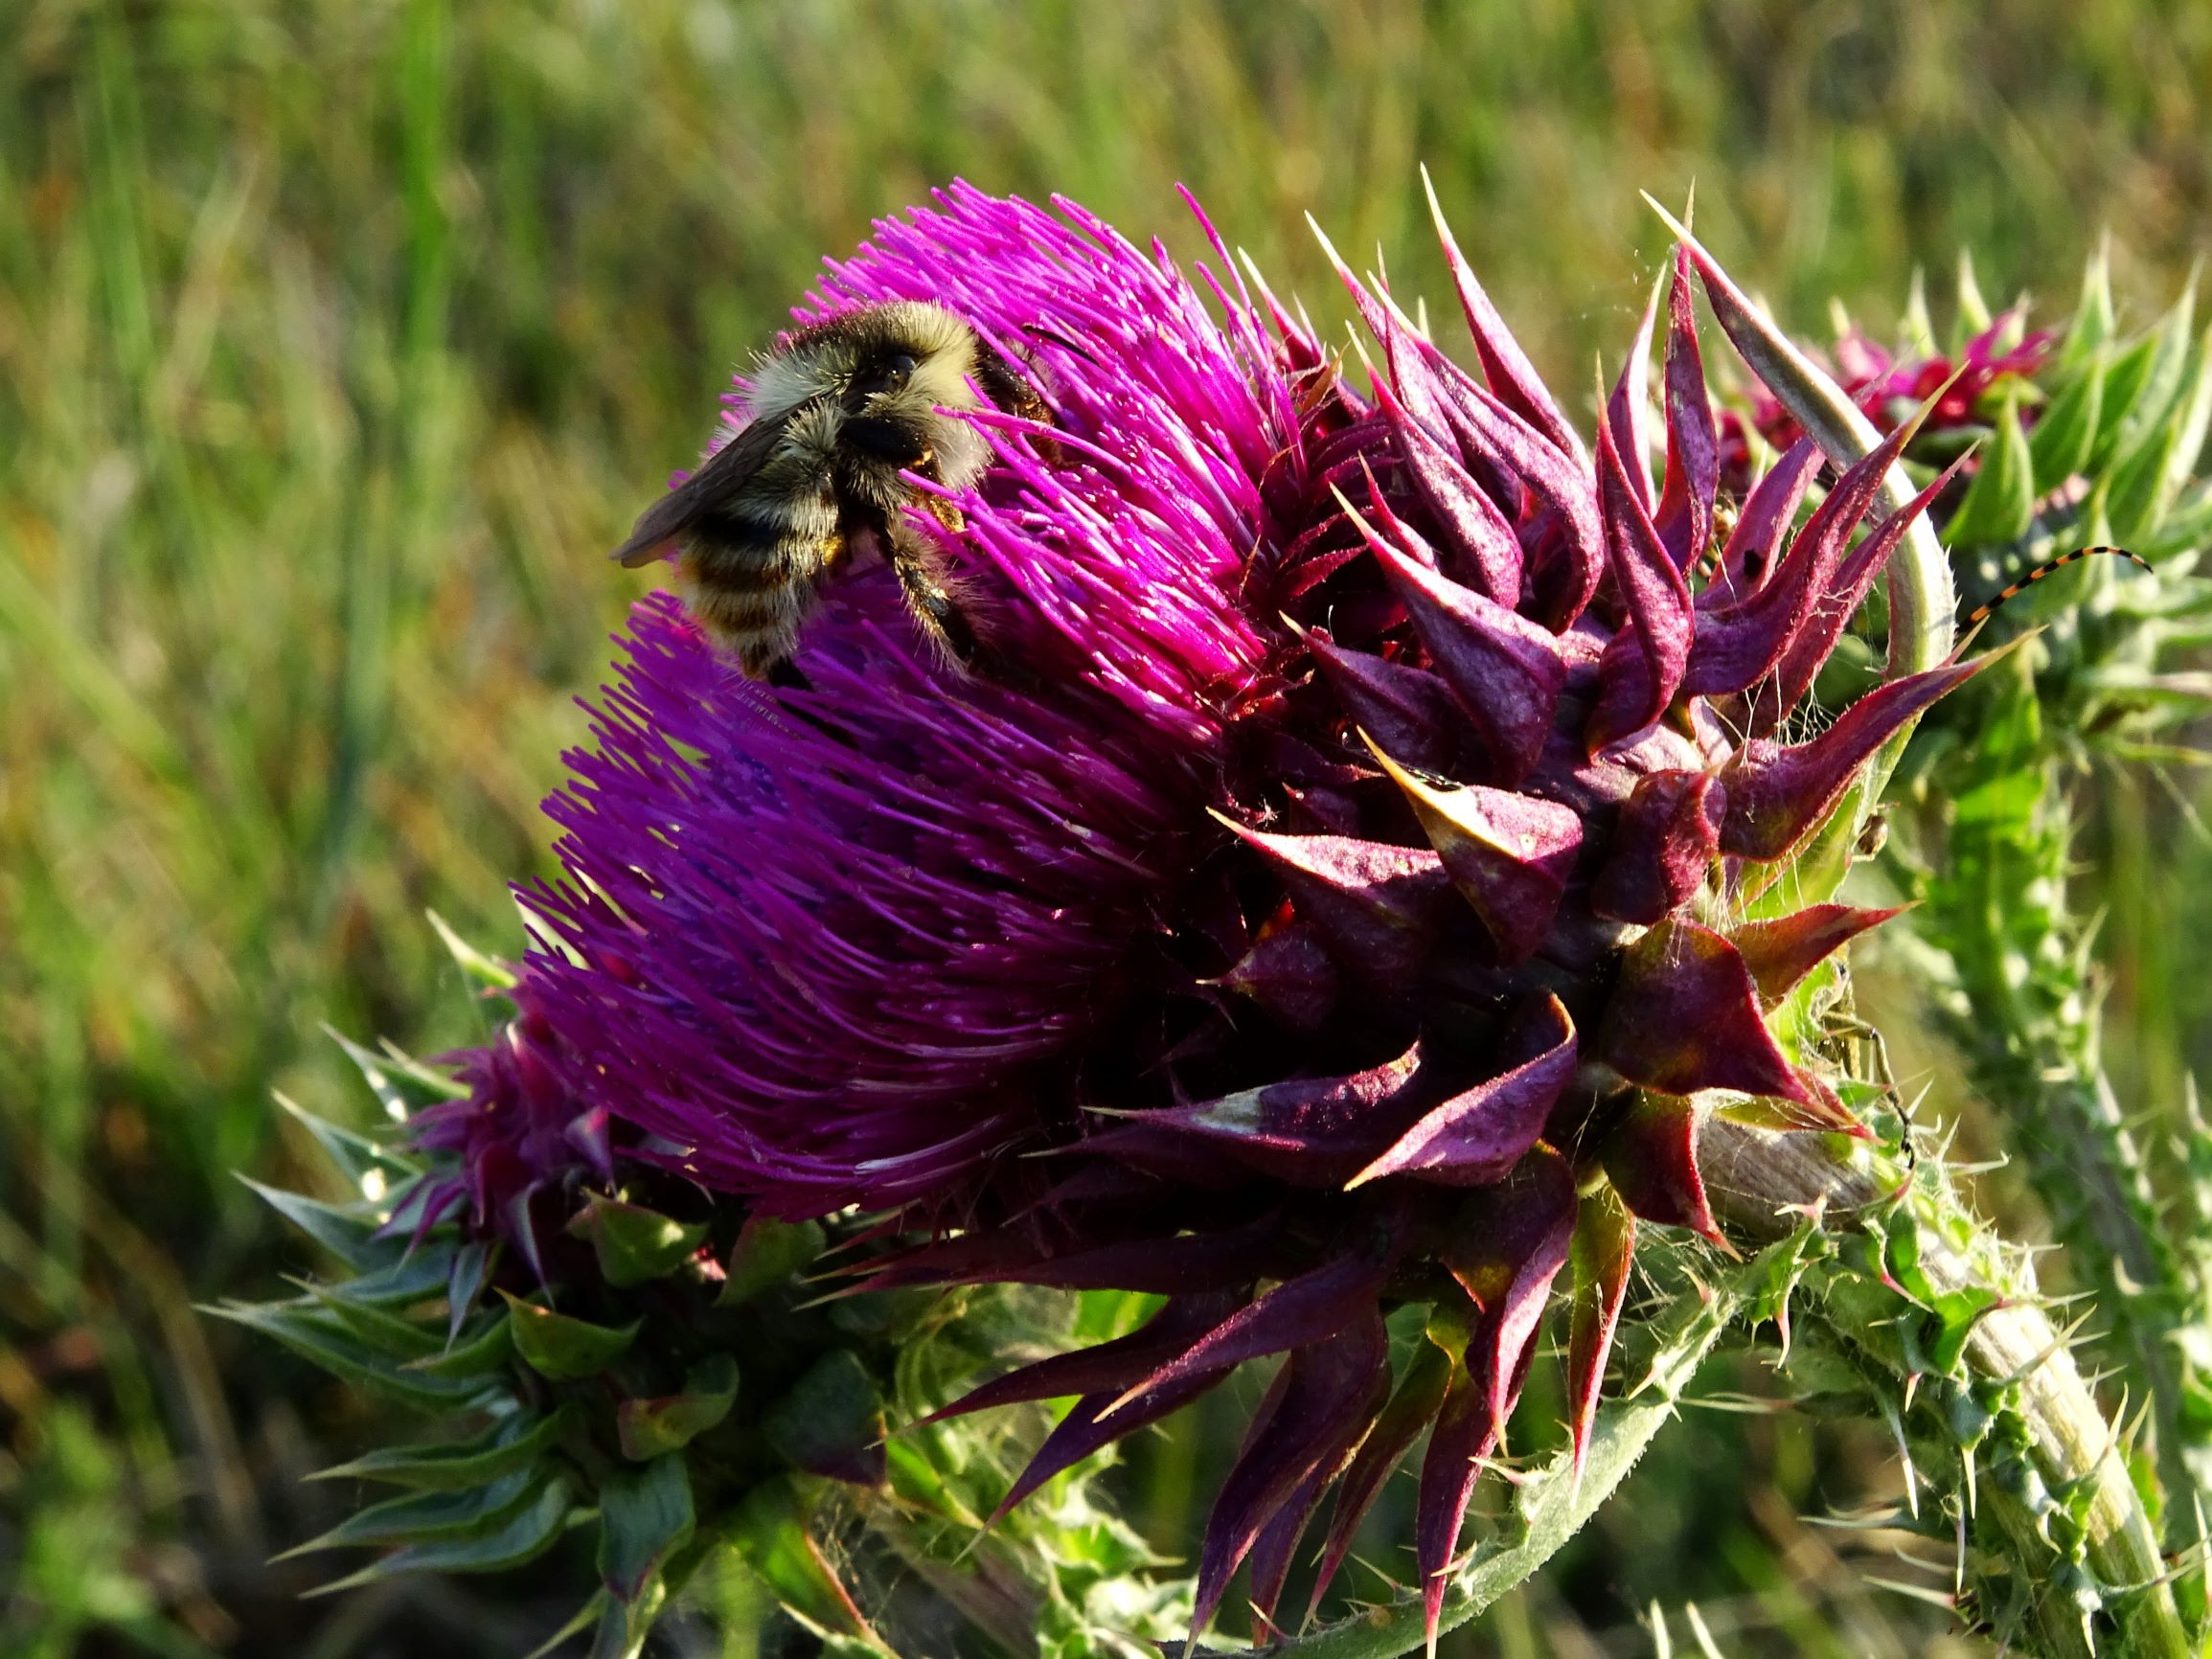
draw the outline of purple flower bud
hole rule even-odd
[[[476,1050],[438,1057],[432,1064],[451,1066],[465,1095],[422,1108],[408,1121],[409,1138],[422,1150],[438,1155],[441,1174],[430,1179],[419,1209],[405,1213],[422,1227],[458,1211],[473,1234],[511,1242],[542,1281],[547,1236],[568,1222],[571,1208],[568,1190],[582,1181],[610,1186],[615,1175],[608,1106],[591,1091],[577,1086],[564,1040],[529,985],[514,992],[517,1013],[491,1042]]]

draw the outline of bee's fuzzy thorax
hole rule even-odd
[[[832,369],[823,356],[812,353],[785,352],[759,354],[754,361],[745,406],[749,422],[777,421],[811,401],[834,392],[837,382]]]

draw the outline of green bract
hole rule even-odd
[[[1044,1653],[1137,1653],[1127,1639],[1163,1592],[1128,1583],[1154,1558],[1070,1482],[1050,1506],[976,1547],[969,1532],[1014,1466],[1009,1455],[1042,1425],[928,1427],[885,1444],[887,1411],[906,1420],[942,1402],[990,1356],[1055,1336],[1067,1313],[1044,1299],[984,1290],[940,1303],[892,1294],[810,1307],[815,1293],[797,1278],[826,1247],[826,1229],[691,1204],[681,1220],[644,1201],[645,1191],[688,1196],[641,1167],[613,1193],[581,1180],[536,1199],[569,1216],[536,1239],[541,1269],[425,1208],[452,1174],[445,1154],[407,1148],[414,1113],[457,1097],[434,1069],[346,1045],[397,1121],[387,1139],[341,1128],[286,1105],[329,1155],[343,1199],[256,1189],[321,1252],[327,1269],[288,1301],[214,1310],[286,1344],[341,1377],[448,1424],[450,1437],[371,1452],[321,1475],[399,1489],[288,1553],[384,1552],[324,1587],[340,1591],[409,1572],[496,1572],[566,1549],[598,1577],[571,1629],[595,1628],[595,1656],[636,1655],[655,1619],[696,1572],[734,1561],[840,1650],[888,1652],[879,1593],[902,1572],[920,1572],[939,1611],[923,1618],[905,1589],[889,1621],[1017,1618]]]

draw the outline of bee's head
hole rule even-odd
[[[839,445],[859,460],[895,468],[913,468],[956,486],[972,480],[988,463],[988,446],[969,423],[942,413],[982,407],[986,400],[977,391],[976,378],[984,349],[971,327],[940,305],[902,301],[851,313],[846,336],[839,342],[839,401],[845,412]]]
[[[980,343],[973,328],[939,305],[901,301],[849,314],[846,336],[838,342],[843,403],[851,415],[895,420],[924,420],[937,408],[974,408],[981,404],[971,379],[980,356]]]
[[[970,424],[944,412],[995,406],[1031,414],[1041,407],[1029,388],[961,317],[937,303],[900,300],[839,313],[790,337],[758,366],[752,400],[754,419],[778,419],[806,404],[828,403],[840,413],[837,444],[856,463],[888,470],[916,469],[956,488],[973,481],[989,463],[989,445]]]

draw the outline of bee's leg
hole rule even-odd
[[[899,576],[911,611],[926,635],[948,662],[965,671],[976,667],[978,644],[973,628],[959,603],[951,581],[947,580],[942,553],[907,525],[891,528],[886,550],[888,561]],[[918,504],[949,534],[958,534],[965,527],[965,517],[956,505],[941,497],[924,495]]]
[[[908,555],[894,557],[891,561],[900,578],[910,607],[925,634],[956,665],[966,669],[972,662],[976,647],[973,630],[944,583],[924,559]]]
[[[937,561],[925,553],[895,544],[890,551],[889,561],[900,580],[910,609],[924,634],[949,663],[965,671],[974,666],[978,646],[974,631],[943,576]]]
[[[813,690],[811,683],[793,658],[784,657],[769,667],[764,676],[765,683],[775,689],[810,692]]]

